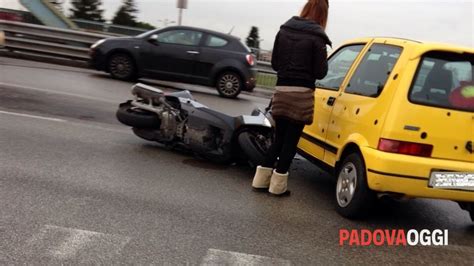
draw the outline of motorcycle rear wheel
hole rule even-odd
[[[130,102],[127,102],[120,105],[117,111],[116,116],[119,121],[124,124],[136,128],[160,128],[161,122],[157,115],[155,113],[144,110],[138,109],[134,109]]]

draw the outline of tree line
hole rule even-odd
[[[99,22],[105,22],[103,15],[104,10],[99,7],[102,5],[102,0],[72,0],[71,3],[70,14],[70,18],[75,19],[81,19]],[[139,12],[135,0],[122,0],[122,4],[116,12],[111,22],[113,24],[148,29],[154,29],[155,27],[149,23],[138,21],[136,14]],[[259,49],[261,40],[259,36],[259,28],[253,25],[246,40],[246,43],[248,47]],[[62,9],[61,1],[53,2],[61,11]]]
[[[103,4],[101,0],[72,0],[71,3],[70,14],[70,18],[75,19],[81,19],[99,22],[104,22],[106,21],[103,16],[103,12],[104,10],[99,7]],[[133,27],[148,29],[154,29],[155,27],[149,23],[138,21],[136,14],[137,14],[139,10],[136,5],[135,0],[122,0],[122,4],[116,12],[114,16],[111,21],[112,24]],[[60,10],[63,7],[59,6]]]

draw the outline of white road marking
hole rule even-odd
[[[31,118],[44,120],[58,122],[67,122],[66,120],[54,118],[41,116],[32,115],[20,113],[4,111],[0,111],[0,114],[3,114],[17,116]]]
[[[215,249],[209,249],[206,255],[202,260],[201,265],[234,265],[238,266],[245,265],[291,265],[291,262],[287,260],[277,258],[273,258],[262,256],[236,252],[226,251]]]
[[[52,90],[48,89],[38,88],[33,87],[7,83],[1,82],[0,83],[0,88],[1,86],[19,89],[36,91],[48,93],[53,94],[69,96],[74,97],[81,98],[89,100],[103,102],[117,104],[118,101],[110,100],[109,100],[102,98],[90,96],[67,92],[61,91]]]
[[[128,128],[121,126],[102,126],[98,124],[100,123],[93,123],[87,124],[80,120],[71,120],[73,121],[61,119],[49,117],[39,116],[13,112],[4,111],[0,110],[0,114],[4,114],[8,115],[24,117],[44,120],[56,122],[68,123],[66,124],[94,129],[104,130],[117,133],[130,134],[131,130]]]
[[[41,228],[40,232],[32,237],[27,243],[27,250],[31,251],[33,257],[49,257],[57,261],[63,261],[71,259],[82,262],[87,262],[108,261],[116,257],[130,240],[130,238],[124,236],[97,232],[79,229],[48,225],[46,225]]]
[[[69,235],[65,238],[60,246],[52,248],[49,253],[54,257],[58,259],[63,260],[74,257],[77,251],[84,247],[87,243],[91,241],[94,236],[100,235],[100,233],[82,230],[72,229],[67,229],[55,228],[48,225],[47,229],[58,230],[67,230]]]

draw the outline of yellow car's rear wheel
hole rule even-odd
[[[365,216],[368,214],[376,200],[375,193],[369,189],[367,182],[367,177],[365,165],[362,155],[360,153],[354,152],[345,157],[338,171],[336,190],[336,207],[339,214],[347,218],[360,218]]]

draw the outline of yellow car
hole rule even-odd
[[[474,152],[473,148],[474,134],[474,49],[470,48],[392,38],[363,38],[348,42],[331,54],[329,61],[329,71],[327,77],[316,83],[314,121],[312,125],[306,126],[298,145],[299,153],[314,162],[334,172],[337,176],[336,199],[338,212],[345,217],[354,218],[366,214],[378,196],[386,195],[407,198],[417,197],[452,200],[458,202],[462,208],[469,211],[474,222]]]

